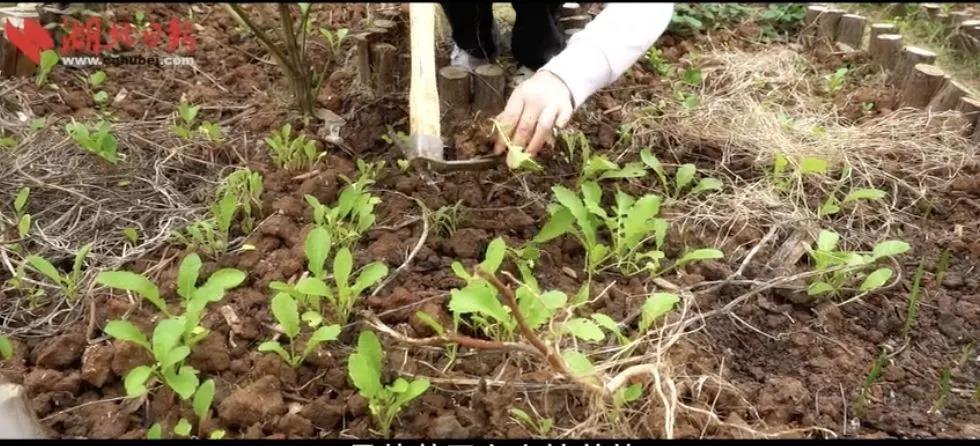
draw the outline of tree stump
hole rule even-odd
[[[941,6],[937,4],[928,3],[926,4],[922,4],[920,5],[924,14],[927,19],[931,20],[935,20],[938,18],[938,14],[942,11]]]
[[[906,46],[899,55],[894,68],[890,82],[895,86],[901,88],[914,67],[918,64],[931,64],[935,62],[936,58],[936,53],[916,46]]]
[[[836,41],[847,45],[856,50],[860,50],[862,46],[864,33],[868,19],[862,16],[853,14],[846,14],[841,17],[838,24],[836,37]]]
[[[950,37],[950,39],[954,47],[967,54],[980,53],[980,20],[966,20],[961,23],[954,31]]]
[[[803,27],[802,34],[807,45],[811,45],[816,35],[817,27],[817,21],[820,16],[826,12],[828,8],[821,6],[816,5],[807,7],[803,22]]]
[[[438,88],[440,100],[445,112],[445,116],[455,119],[463,117],[469,113],[470,102],[471,82],[470,73],[462,67],[448,66],[441,68],[438,72]]]
[[[501,67],[491,64],[486,64],[478,67],[474,70],[475,77],[473,82],[474,86],[473,90],[474,94],[473,105],[474,109],[485,116],[493,116],[499,113],[503,110],[505,103],[504,91],[506,84],[505,72]]]
[[[873,43],[875,39],[878,35],[887,34],[897,34],[897,28],[894,24],[888,23],[876,23],[871,25],[870,30],[869,49]]]
[[[563,29],[583,29],[586,25],[591,19],[591,16],[582,14],[583,15],[577,15],[564,18],[560,20]]]
[[[980,99],[966,97],[962,97],[959,102],[956,109],[961,113],[965,120],[971,124],[964,132],[963,136],[969,137],[972,132],[973,136],[973,140],[976,142],[980,142]]]
[[[564,18],[564,17],[568,17],[575,16],[580,14],[582,9],[579,3],[569,2],[571,3],[564,3],[560,10],[560,16]]]
[[[900,105],[906,107],[912,107],[921,109],[926,107],[944,81],[945,77],[945,72],[936,66],[923,63],[919,63],[914,66],[904,84],[900,97]]]
[[[893,70],[901,53],[903,39],[901,35],[897,34],[882,34],[875,37],[869,46],[869,52],[872,58],[874,64],[884,70]]]
[[[371,71],[370,67],[371,57],[371,53],[368,33],[361,33],[352,36],[355,46],[355,56],[358,73],[358,79],[361,84],[367,86],[371,86]]]
[[[389,31],[384,28],[374,27],[366,28],[364,32],[368,35],[368,41],[369,47],[373,47],[375,44],[384,43],[390,43]]]
[[[957,107],[961,99],[967,96],[968,92],[965,86],[952,79],[947,79],[941,86],[928,105],[928,110],[935,112],[941,112],[953,109]]]
[[[817,41],[831,43],[835,40],[839,23],[845,12],[845,11],[837,9],[827,9],[824,13],[817,17],[817,33],[816,35]]]
[[[950,18],[948,19],[947,30],[953,30],[957,28],[961,23],[971,19],[970,15],[968,13],[961,11],[950,12],[948,16]]]
[[[373,45],[371,49],[372,57],[372,65],[374,73],[375,91],[379,94],[390,92],[395,89],[395,71],[397,56],[397,48],[393,45],[386,43],[379,43]]]

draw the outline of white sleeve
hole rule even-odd
[[[616,80],[651,47],[667,28],[673,14],[673,3],[609,3],[584,29],[570,38],[565,49],[541,68],[556,75],[565,82],[571,92],[574,106],[578,107],[595,92]]]

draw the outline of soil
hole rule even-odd
[[[704,377],[679,381],[679,401],[716,412],[723,425],[695,412],[682,412],[673,434],[677,437],[745,437],[744,425],[766,433],[818,427],[848,438],[980,436],[980,402],[971,398],[980,374],[973,343],[980,338],[980,282],[975,273],[979,259],[980,167],[972,166],[936,197],[933,211],[903,230],[916,255],[903,258],[901,285],[850,305],[795,303],[777,293],[763,293],[684,338],[669,352],[674,377]],[[288,86],[254,38],[243,38],[223,8],[197,5],[197,70],[189,68],[106,67],[108,96],[129,95],[111,109],[121,120],[143,120],[170,116],[182,96],[202,106],[201,119],[223,122],[227,134],[246,134],[248,145],[212,147],[214,158],[233,165],[243,157],[248,166],[264,174],[263,221],[243,240],[256,248],[206,260],[203,275],[225,266],[247,271],[248,281],[211,306],[202,323],[212,331],[188,359],[189,364],[217,383],[215,402],[208,417],[198,422],[200,436],[221,428],[232,438],[375,437],[367,402],[357,394],[345,371],[358,327],[346,329],[338,342],[327,343],[295,370],[273,354],[257,352],[256,345],[276,335],[268,304],[270,282],[295,280],[305,269],[303,242],[313,219],[304,195],[332,204],[348,178],[357,176],[354,158],[393,160],[398,158],[380,137],[388,126],[406,128],[403,97],[372,99],[357,91],[352,73],[340,71],[331,75],[319,104],[349,118],[341,133],[351,154],[320,139],[331,153],[310,176],[276,169],[256,141],[288,120],[301,131],[304,121],[288,111]],[[544,220],[552,184],[574,185],[576,170],[555,151],[542,158],[543,173],[516,177],[503,166],[487,171],[442,175],[435,182],[387,163],[378,179],[377,225],[354,251],[357,265],[380,260],[395,270],[424,233],[416,198],[431,210],[460,202],[463,212],[453,233],[431,229],[412,263],[376,296],[364,300],[362,307],[409,336],[426,337],[432,330],[413,315],[420,309],[447,321],[448,292],[462,284],[449,267],[457,259],[469,268],[479,262],[488,242],[499,235],[512,247],[533,237]],[[151,358],[135,344],[108,340],[100,331],[108,320],[126,318],[148,333],[161,316],[153,307],[103,289],[88,295],[92,315],[47,339],[15,339],[15,357],[0,364],[1,376],[25,385],[34,411],[52,436],[64,438],[144,438],[148,427],[157,421],[170,428],[182,417],[196,421],[188,406],[161,385],[146,398],[126,399],[121,377]],[[386,349],[385,377],[417,374],[439,379],[427,393],[403,410],[392,430],[396,438],[528,437],[535,434],[510,418],[510,407],[533,408],[564,430],[591,416],[588,397],[553,376],[537,357],[462,350],[453,364],[442,351],[408,347],[381,335]],[[579,115],[600,117],[581,126],[598,152],[615,146],[618,125],[627,118],[616,106],[632,99],[657,100],[670,87],[638,63],[615,87],[599,93]],[[61,87],[57,92],[26,87],[35,115],[82,120],[97,113],[75,70],[55,69],[51,79]],[[583,251],[574,241],[563,238],[545,245],[535,272],[542,288],[576,293],[582,276]],[[621,321],[640,307],[649,288],[645,280],[605,274],[594,279],[592,296],[602,295],[591,308]],[[764,45],[746,43],[758,30],[740,29],[690,38],[668,35],[661,40],[665,57],[676,62],[709,41],[757,51]],[[125,269],[150,270],[165,299],[176,306],[175,281],[180,245],[154,251]],[[932,273],[924,276],[922,305],[911,337],[901,335],[911,278],[921,259],[931,273],[944,249],[952,253],[945,279],[939,284]],[[860,120],[870,116],[859,104],[874,103],[872,113],[884,114],[895,107],[893,93],[847,87],[834,98],[846,119]],[[646,410],[628,413],[631,435],[663,438],[663,407],[652,396]],[[686,285],[728,277],[734,265],[714,262],[685,268],[665,278]],[[478,125],[456,132],[456,156],[469,158],[488,151],[489,130]],[[319,26],[362,26],[363,5],[322,5]],[[127,20],[140,7],[151,21],[187,14],[184,4],[113,6],[117,20]],[[890,356],[881,378],[869,388],[864,408],[853,407],[869,369],[883,348]],[[722,307],[746,290],[730,284],[691,304],[705,312]],[[939,411],[932,410],[943,368],[950,369],[952,392]],[[768,228],[754,228],[738,235],[737,243],[755,245]],[[687,246],[699,236],[671,232],[668,245]],[[701,146],[678,161],[706,163]],[[827,436],[826,431],[796,430],[786,436]],[[596,437],[622,435],[621,430],[584,433]]]

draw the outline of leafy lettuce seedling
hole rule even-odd
[[[20,189],[15,197],[13,204],[15,219],[17,223],[18,238],[23,238],[27,237],[30,231],[31,219],[31,215],[26,212],[26,207],[30,193],[30,187],[24,187]]]
[[[34,255],[27,256],[26,260],[32,267],[47,278],[54,284],[60,288],[68,300],[74,300],[77,296],[83,265],[94,243],[90,243],[85,245],[76,253],[73,264],[72,270],[67,274],[63,274],[48,261],[40,256]]]
[[[291,171],[297,171],[312,167],[323,153],[318,150],[316,141],[307,139],[306,135],[300,134],[294,138],[291,134],[292,130],[291,125],[287,123],[278,131],[273,132],[270,136],[264,139],[271,157],[278,167]]]
[[[342,190],[335,204],[331,207],[321,204],[312,194],[304,197],[313,210],[314,223],[318,226],[328,230],[333,241],[341,246],[348,246],[374,225],[376,218],[374,211],[375,207],[381,200],[367,191],[367,187],[374,183],[373,178],[362,174],[358,181],[351,183]]]
[[[227,195],[231,195],[234,199],[237,208],[242,210],[242,230],[246,233],[250,233],[254,225],[254,219],[253,212],[261,210],[262,203],[261,198],[263,191],[263,178],[261,173],[244,168],[234,172],[228,176],[217,190],[216,194],[220,201]]]
[[[186,139],[191,139],[193,126],[201,106],[196,105],[192,105],[182,98],[177,110],[177,122],[170,127],[172,132],[181,138]]]
[[[313,254],[311,262],[311,269],[321,272],[319,277],[309,276],[299,280],[294,287],[295,291],[304,295],[323,298],[327,301],[334,313],[336,323],[347,323],[351,312],[365,290],[378,282],[388,274],[388,267],[383,262],[374,262],[367,265],[357,274],[356,278],[352,277],[354,262],[349,248],[343,247],[334,256],[332,267],[332,283],[328,283],[323,277],[323,268],[314,264],[321,259],[325,259],[327,255],[320,250],[308,251],[308,255]]]
[[[807,248],[814,270],[823,272],[808,285],[807,293],[812,296],[826,295],[837,295],[843,287],[854,279],[863,278],[858,289],[861,296],[885,285],[893,274],[892,269],[887,267],[878,268],[868,274],[864,273],[880,260],[903,254],[910,249],[910,244],[900,240],[888,240],[878,243],[871,252],[850,252],[836,249],[841,235],[829,230],[822,230],[819,234],[814,248]]]
[[[522,424],[540,436],[545,437],[550,433],[554,423],[553,419],[549,418],[535,418],[523,410],[518,408],[511,408],[509,412],[514,420]]]
[[[178,240],[194,251],[200,251],[212,257],[216,257],[224,252],[228,248],[229,232],[239,203],[235,194],[231,191],[225,190],[211,206],[211,217],[207,219],[193,222],[186,227],[183,232],[177,232],[175,235]]]
[[[296,339],[300,332],[300,316],[298,306],[293,297],[286,293],[278,293],[272,298],[271,309],[274,316],[290,341],[288,350],[276,341],[267,341],[259,345],[258,350],[262,352],[273,352],[277,354],[288,364],[293,368],[297,368],[321,343],[336,340],[341,330],[339,325],[324,326],[317,328],[307,341],[305,346],[301,353],[297,354],[295,345]]]
[[[720,180],[710,177],[705,177],[695,182],[694,181],[697,171],[696,165],[690,164],[684,164],[678,167],[674,175],[674,182],[669,182],[663,165],[655,155],[648,149],[641,150],[641,159],[650,169],[654,171],[665,190],[672,190],[672,198],[679,198],[686,189],[690,188],[684,195],[692,196],[711,191],[721,190],[723,186]]]
[[[386,437],[390,435],[391,426],[397,416],[406,405],[424,393],[430,386],[428,379],[420,378],[409,380],[400,377],[388,386],[382,383],[383,352],[381,344],[374,332],[362,331],[359,336],[357,350],[348,357],[348,370],[350,378],[361,395],[369,401],[369,408],[377,423],[382,435]]]
[[[198,371],[192,367],[184,364],[184,360],[191,354],[191,348],[180,341],[186,324],[184,317],[175,317],[161,320],[154,329],[151,342],[135,325],[127,321],[118,320],[110,321],[103,330],[115,339],[134,343],[141,346],[151,354],[155,362],[151,365],[138,366],[130,371],[124,378],[124,386],[128,397],[135,397],[148,393],[147,383],[153,378],[161,380],[183,400],[189,399],[195,392],[199,386]]]
[[[119,161],[118,151],[118,143],[116,139],[110,132],[110,127],[109,123],[105,121],[101,121],[96,128],[90,129],[86,125],[79,123],[73,121],[65,126],[66,131],[73,139],[76,143],[86,150],[97,155],[106,161],[114,165]]]

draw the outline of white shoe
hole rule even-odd
[[[477,67],[488,63],[487,59],[475,57],[460,48],[454,42],[450,60],[450,65],[464,68],[471,73]]]

